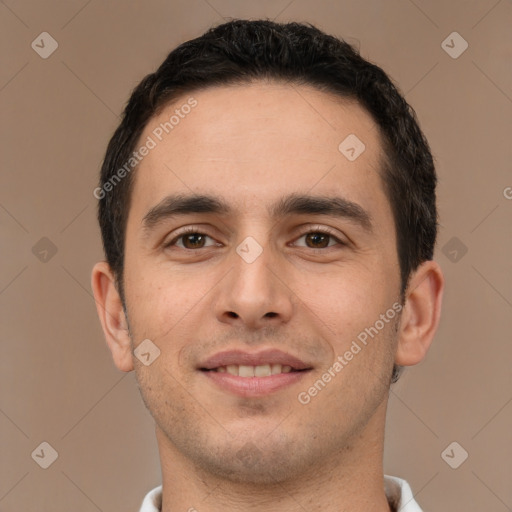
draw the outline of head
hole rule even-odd
[[[324,428],[325,436],[298,455],[304,465],[366,426],[381,408],[390,384],[398,379],[401,367],[422,361],[437,327],[442,293],[442,275],[432,260],[436,236],[436,177],[432,156],[412,110],[382,69],[362,58],[352,46],[309,25],[237,20],[217,27],[173,50],[154,74],[147,75],[131,94],[120,124],[108,145],[96,194],[106,262],[93,272],[93,286],[106,336],[118,368],[128,371],[135,367],[142,394],[164,437],[204,466],[255,445],[261,461],[261,475],[268,473],[267,445],[281,462],[283,453],[289,453],[298,429],[316,437],[315,422],[333,401],[348,420],[339,428]],[[205,404],[219,404],[224,394],[204,380],[204,358],[226,348],[245,346],[251,348],[281,346],[311,366],[306,391],[329,371],[333,382],[291,405],[279,394],[259,400],[232,396],[219,416],[226,421],[220,427],[212,409],[210,431],[197,426]],[[133,349],[148,337],[162,354],[147,368],[133,357]],[[348,158],[341,143],[355,133],[357,159]],[[256,258],[248,263],[236,249],[248,238]],[[347,351],[353,354],[340,371],[332,366]],[[289,410],[297,424],[276,426]],[[184,246],[178,227],[193,224]],[[240,474],[243,456],[234,466],[216,470]],[[179,214],[162,220],[160,213],[170,206]],[[298,228],[306,225],[319,228],[311,238]],[[211,454],[208,462],[199,458],[193,445]],[[290,456],[288,472],[301,465]],[[305,245],[289,245],[305,238]],[[261,422],[253,431],[251,421]],[[347,397],[339,401],[340,389]]]

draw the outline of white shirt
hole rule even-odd
[[[410,486],[405,480],[388,475],[384,475],[385,492],[388,499],[397,512],[423,512],[414,499]],[[141,507],[140,512],[161,512],[162,496],[162,485],[150,491],[145,497]]]

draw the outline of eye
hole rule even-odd
[[[189,227],[178,234],[169,242],[164,245],[164,248],[175,247],[186,250],[195,250],[213,246],[221,245],[208,235],[197,230],[197,228]],[[297,239],[294,245],[311,249],[326,249],[338,245],[347,245],[342,241],[332,232],[324,228],[318,228],[305,232]],[[296,243],[302,239],[304,243]]]
[[[313,231],[309,231],[301,235],[297,240],[304,239],[304,244],[294,244],[301,247],[305,247],[313,249],[322,249],[330,247],[337,245],[346,245],[330,231],[323,229],[316,229]]]
[[[169,243],[165,244],[165,248],[176,246],[182,249],[186,249],[190,250],[199,249],[210,246],[217,245],[215,241],[211,237],[192,228],[193,229],[188,229],[182,232],[171,240]],[[208,238],[212,243],[206,244]]]

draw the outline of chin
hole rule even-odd
[[[312,447],[305,447],[304,443],[280,436],[280,438],[241,440],[237,443],[230,439],[226,439],[223,443],[216,443],[214,449],[210,443],[210,449],[203,445],[203,449],[198,450],[197,444],[193,454],[189,452],[188,457],[195,459],[195,463],[208,473],[234,483],[256,485],[264,485],[281,484],[287,481],[292,480],[307,472],[315,462],[315,454],[310,451]]]
[[[301,473],[301,467],[296,462],[286,458],[278,458],[273,454],[266,454],[259,452],[256,456],[254,452],[251,456],[245,454],[242,459],[238,453],[226,454],[225,459],[215,458],[215,460],[204,460],[202,465],[203,469],[223,479],[237,484],[264,485],[281,484],[289,480],[295,479],[297,475]]]

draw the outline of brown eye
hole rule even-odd
[[[188,231],[177,236],[163,247],[168,248],[177,247],[181,249],[190,249],[188,250],[200,249],[216,245],[215,241],[209,236],[203,233],[194,231]]]
[[[306,244],[307,246],[315,249],[328,247],[331,235],[326,234],[317,232],[313,232],[305,235],[306,239]]]
[[[304,233],[295,241],[294,245],[302,248],[306,248],[318,250],[327,249],[336,246],[342,246],[347,245],[335,235],[326,229],[328,228],[320,229],[318,228]]]
[[[183,241],[183,246],[188,249],[195,249],[204,247],[205,240],[205,236],[199,233],[191,233],[180,237]]]

